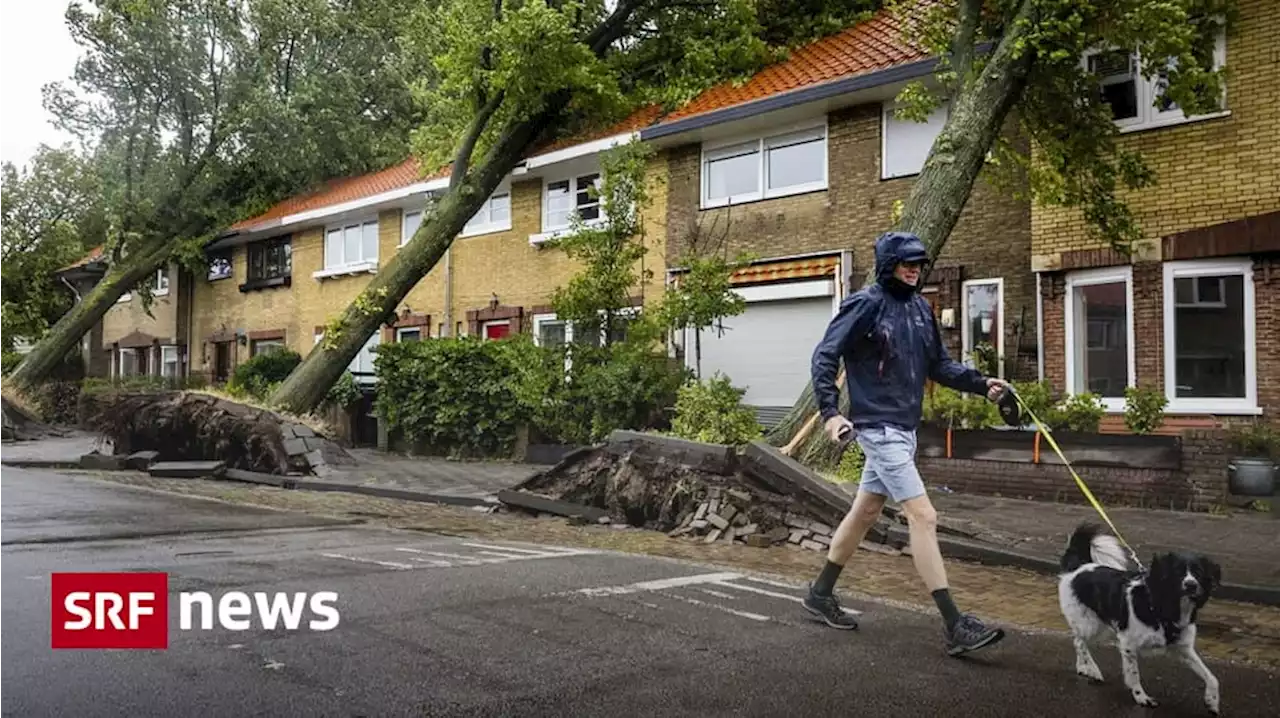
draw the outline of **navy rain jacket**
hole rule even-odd
[[[927,301],[913,288],[892,277],[898,262],[928,259],[925,247],[915,234],[891,231],[878,238],[875,248],[877,281],[844,300],[812,357],[811,370],[815,396],[824,422],[839,413],[836,381],[840,359],[844,361],[851,405],[850,419],[856,428],[889,425],[914,431],[921,420],[923,394],[926,378],[956,390],[986,395],[986,376],[951,359],[945,349]]]

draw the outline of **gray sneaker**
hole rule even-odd
[[[952,656],[957,656],[992,645],[1004,638],[1004,630],[997,628],[989,628],[980,619],[968,614],[963,614],[949,630],[944,629],[947,653]]]
[[[814,593],[811,588],[803,602],[803,607],[816,617],[831,627],[844,630],[852,630],[858,628],[858,621],[854,615],[847,613],[843,610],[834,594],[825,596]]]

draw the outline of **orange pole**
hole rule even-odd
[[[952,458],[952,430],[949,426],[946,433],[946,458]]]
[[[1034,436],[1033,457],[1033,463],[1037,464],[1040,463],[1040,455],[1041,433],[1037,431]]]

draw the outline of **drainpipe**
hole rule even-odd
[[[1037,333],[1037,358],[1038,380],[1042,382],[1045,378],[1044,335],[1043,317],[1042,276],[1040,272],[1036,272],[1036,311]]]
[[[453,329],[454,325],[452,307],[453,299],[453,289],[452,285],[453,273],[451,246],[446,251],[444,255],[445,265],[444,288],[444,309],[443,316],[444,320],[443,325],[442,337],[449,337],[453,336]]]

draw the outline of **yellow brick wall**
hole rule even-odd
[[[102,347],[109,350],[111,345],[132,332],[137,331],[160,339],[162,343],[170,343],[179,339],[177,326],[178,312],[178,271],[169,267],[170,290],[167,295],[155,297],[150,308],[150,317],[144,309],[141,298],[135,291],[128,302],[119,302],[108,309],[102,320]]]
[[[235,247],[232,278],[210,282],[201,276],[195,279],[193,326],[192,372],[212,372],[214,357],[213,346],[204,346],[211,334],[285,329],[287,345],[305,356],[314,346],[314,330],[342,312],[372,278],[366,274],[314,279],[311,274],[323,267],[323,227],[315,227],[292,235],[292,286],[240,293],[238,286],[246,279],[247,248]],[[554,289],[566,283],[579,269],[560,250],[531,246],[528,237],[541,231],[541,179],[512,182],[512,230],[456,239],[453,244],[453,321],[467,331],[466,312],[486,308],[495,294],[502,305],[531,308],[547,304]],[[660,297],[665,273],[666,199],[666,159],[659,157],[651,161],[649,176],[653,204],[646,214],[646,244],[650,247],[643,264],[654,277],[637,291],[648,303]],[[444,321],[445,263],[443,259],[410,292],[397,309],[431,316],[430,336],[439,336],[439,325]],[[402,219],[400,209],[379,213],[379,263],[384,266],[398,249]],[[237,346],[236,363],[248,360],[250,345]]]
[[[1226,39],[1226,106],[1231,116],[1124,134],[1120,139],[1121,147],[1139,151],[1156,174],[1156,185],[1124,197],[1139,219],[1145,243],[1139,250],[1143,258],[1159,260],[1159,237],[1280,209],[1280,60],[1280,18],[1274,0],[1239,0],[1240,18]],[[1032,219],[1034,270],[1056,270],[1061,252],[1097,248],[1105,243],[1089,237],[1080,209],[1034,207]]]

